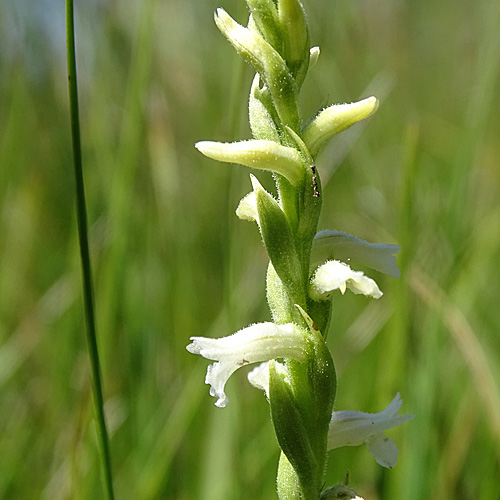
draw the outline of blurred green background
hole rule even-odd
[[[348,294],[334,298],[334,317],[328,339],[340,378],[336,408],[380,412],[399,390],[404,401],[402,413],[415,413],[415,419],[390,432],[401,452],[395,470],[382,470],[363,446],[331,451],[326,484],[342,481],[348,468],[352,484],[366,500],[496,500],[500,498],[500,301],[500,1],[304,0],[313,44],[322,47],[321,58],[304,85],[302,108],[305,119],[323,105],[377,95],[382,102],[375,116],[335,138],[317,162],[324,184],[324,209],[319,227],[343,230],[373,242],[398,243],[403,249],[397,259],[403,275],[399,281],[371,272],[385,294],[379,302]],[[229,407],[217,409],[203,380],[208,362],[185,351],[190,335],[222,337],[252,323],[269,319],[264,290],[267,259],[255,225],[239,221],[234,214],[238,200],[251,189],[247,169],[220,164],[202,157],[192,146],[198,140],[232,140],[249,137],[246,108],[252,73],[218,32],[211,16],[220,5],[244,24],[247,16],[244,0],[101,0],[77,2],[77,42],[83,149],[106,409],[108,413],[117,499],[171,499],[275,499],[275,473],[279,454],[264,395],[250,386],[242,369],[228,382]],[[84,329],[75,216],[64,42],[64,2],[60,0],[6,0],[0,6],[0,499],[102,499]]]

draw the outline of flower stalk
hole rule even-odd
[[[222,8],[217,9],[215,21],[219,29],[237,51],[256,71],[251,87],[249,101],[249,118],[253,139],[232,143],[200,141],[195,146],[205,156],[220,161],[272,172],[276,185],[276,196],[266,191],[251,173],[252,191],[240,201],[236,213],[240,219],[257,223],[269,260],[266,281],[266,290],[272,321],[252,325],[230,336],[218,339],[192,337],[188,350],[215,362],[207,370],[206,382],[219,407],[224,407],[229,402],[224,390],[227,379],[240,367],[253,363],[260,363],[247,375],[251,384],[265,391],[278,441],[282,451],[278,467],[277,490],[280,499],[315,500],[334,497],[340,491],[354,492],[342,484],[323,490],[327,451],[340,446],[365,443],[378,462],[385,467],[393,467],[398,455],[394,443],[383,436],[382,432],[413,417],[396,415],[401,403],[398,395],[388,408],[379,414],[333,411],[337,382],[334,365],[326,340],[331,317],[333,298],[349,291],[378,299],[383,295],[375,281],[341,261],[352,260],[392,276],[399,276],[394,255],[400,250],[397,245],[372,244],[350,235],[336,231],[317,231],[323,196],[319,172],[313,163],[324,144],[333,136],[374,113],[378,106],[377,98],[371,96],[357,103],[331,105],[303,123],[298,103],[299,93],[308,72],[315,65],[320,53],[318,47],[309,47],[309,33],[303,7],[299,0],[247,0],[250,15],[247,27],[237,24]],[[375,433],[368,433],[373,420]]]

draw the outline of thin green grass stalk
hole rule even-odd
[[[91,265],[89,251],[87,219],[81,151],[77,80],[75,44],[73,0],[66,0],[67,51],[68,79],[73,151],[73,160],[76,185],[76,207],[81,261],[84,302],[86,321],[87,344],[90,358],[92,386],[97,423],[98,444],[103,466],[106,495],[108,500],[114,500],[109,442],[104,413],[102,388],[96,332],[93,298],[93,291]]]

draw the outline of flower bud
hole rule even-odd
[[[297,88],[294,80],[285,62],[279,53],[260,35],[236,23],[222,8],[216,10],[215,21],[220,30],[235,48],[255,69],[261,76],[270,91],[274,105],[282,123],[287,125],[297,131],[300,129],[300,120],[297,99]]]
[[[196,147],[201,153],[210,158],[223,162],[236,163],[257,169],[275,172],[281,174],[293,185],[297,185],[302,182],[304,175],[304,168],[301,156],[294,148],[286,147],[272,141],[266,140],[249,140],[231,143],[226,143],[207,141],[203,141],[196,143]]]
[[[310,51],[309,69],[312,69],[316,65],[320,55],[320,48],[317,46],[310,48]]]
[[[296,81],[297,88],[300,88],[308,71],[310,54],[308,29],[304,11],[302,6],[299,0],[278,0],[278,5],[279,19],[284,39],[284,45],[283,56],[289,69]]]
[[[255,28],[262,36],[277,52],[281,53],[283,48],[283,41],[276,6],[273,0],[246,0],[251,13],[251,21],[248,25],[249,29],[252,23]]]
[[[361,101],[348,104],[339,104],[333,105],[323,110],[314,118],[307,123],[303,129],[302,137],[310,151],[312,156],[316,157],[322,145],[333,136],[348,128],[355,123],[368,117],[375,112],[378,106],[378,100],[374,97],[370,97]]]

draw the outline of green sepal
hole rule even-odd
[[[304,10],[299,0],[278,0],[278,11],[280,24],[284,42],[283,56],[291,73],[295,80],[298,89],[300,88],[306,76],[309,66],[310,55],[309,38],[307,23]]]
[[[286,217],[283,211],[276,200],[262,188],[256,178],[252,176],[252,183],[254,189],[260,228],[266,250],[276,272],[283,284],[289,297],[296,303],[305,304],[306,294],[303,279],[301,265],[296,250],[292,233]]]
[[[246,0],[251,13],[251,19],[248,26],[251,30],[251,25],[255,26],[255,28],[262,36],[277,52],[281,53],[283,49],[283,40],[276,6],[273,0]]]
[[[234,47],[259,74],[269,90],[276,110],[282,123],[287,125],[298,132],[300,128],[300,119],[297,100],[298,96],[297,89],[294,79],[281,55],[260,35],[236,23],[222,8],[216,10],[215,21],[220,30]]]
[[[317,473],[318,467],[314,452],[311,446],[307,429],[303,421],[301,413],[296,405],[293,393],[283,374],[279,373],[276,369],[274,360],[269,362],[269,398],[273,423],[280,447],[297,475],[301,487],[302,498],[317,498],[319,493]],[[278,472],[278,481],[284,481],[283,473]],[[287,482],[292,481],[292,475],[287,473]]]

